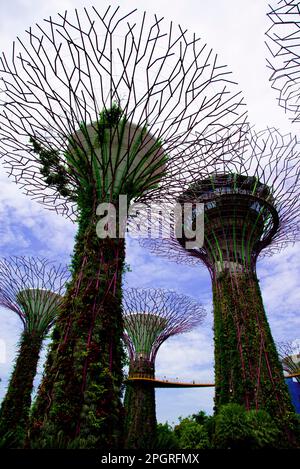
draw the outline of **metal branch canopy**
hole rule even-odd
[[[123,298],[125,338],[129,351],[131,360],[146,360],[154,364],[157,353],[160,346],[168,337],[189,331],[201,323],[205,315],[205,310],[200,304],[190,297],[171,291],[160,289],[140,289],[132,288],[124,291]]]
[[[287,111],[291,117],[292,122],[299,122],[300,120],[300,35],[300,6],[298,0],[281,0],[275,5],[270,5],[270,9],[268,16],[272,24],[266,33],[267,37],[267,45],[269,52],[268,67],[271,72],[270,80],[273,88],[277,91],[279,105]]]
[[[19,316],[23,323],[25,330],[30,333],[35,332],[42,333],[46,333],[53,324],[63,300],[63,293],[70,274],[65,266],[57,265],[53,262],[41,258],[25,257],[12,257],[0,259],[0,305],[15,312]]]
[[[195,35],[156,16],[150,17],[135,10],[129,13],[109,7],[105,12],[99,12],[95,9],[69,12],[44,20],[43,24],[27,29],[25,38],[19,38],[14,44],[11,57],[2,54],[0,63],[1,85],[0,128],[0,153],[8,171],[30,196],[49,207],[71,217],[77,209],[76,200],[78,189],[83,187],[87,180],[95,187],[98,198],[111,200],[119,193],[128,193],[128,181],[134,186],[139,177],[139,187],[132,192],[137,199],[148,197],[166,196],[179,189],[176,177],[194,153],[185,153],[197,140],[208,146],[224,140],[239,141],[243,133],[245,114],[242,98],[235,85],[227,68],[219,63],[217,55]],[[49,151],[53,157],[46,184],[40,159],[32,149],[33,140],[49,157]],[[54,178],[53,173],[63,176],[63,185]]]
[[[212,274],[225,270],[242,271],[255,271],[257,258],[266,256],[270,256],[299,239],[300,220],[299,216],[300,202],[299,196],[300,182],[300,148],[295,137],[288,134],[282,135],[275,129],[269,129],[257,133],[250,131],[244,153],[244,158],[239,162],[230,160],[213,162],[201,170],[196,162],[190,165],[188,170],[194,183],[177,198],[181,205],[186,202],[194,204],[204,203],[204,245],[186,250],[184,237],[177,239],[174,232],[170,238],[151,238],[141,239],[141,244],[157,254],[175,261],[194,265],[201,262],[207,266]],[[181,218],[176,223],[185,223]]]

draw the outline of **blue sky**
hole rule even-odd
[[[219,54],[222,62],[228,64],[246,99],[251,122],[258,129],[275,126],[283,132],[290,131],[298,134],[299,128],[290,124],[288,118],[276,103],[276,95],[269,83],[265,59],[267,52],[264,43],[264,33],[269,25],[266,16],[268,1],[256,0],[245,2],[239,0],[189,1],[174,1],[170,10],[170,2],[153,0],[151,6],[144,0],[122,0],[122,5],[130,10],[136,7],[154,12],[186,27],[204,38]],[[158,353],[156,365],[157,375],[204,382],[213,381],[213,346],[211,290],[209,274],[203,266],[191,267],[175,264],[155,257],[141,248],[135,240],[127,240],[127,261],[133,271],[126,274],[125,285],[137,287],[161,287],[170,288],[198,299],[207,309],[207,317],[202,326],[188,334],[168,339]],[[61,216],[47,210],[22,194],[21,190],[6,175],[4,170],[0,167],[0,255],[37,255],[67,262],[72,251],[76,226]],[[300,254],[299,245],[289,247],[279,254],[259,263],[258,272],[267,313],[275,340],[299,340],[300,270],[299,266]],[[83,5],[82,0],[53,0],[49,2],[42,0],[14,0],[0,4],[0,47],[9,55],[12,40],[30,25],[55,12]],[[213,406],[213,388],[177,390],[157,390],[157,415],[159,421],[175,422],[180,415],[184,416],[202,409],[211,414]],[[1,310],[0,326],[0,399],[3,395],[12,366],[21,329],[21,322],[13,312]],[[101,2],[98,7],[104,9],[108,2]],[[1,354],[3,342],[6,348],[6,354]],[[84,5],[93,4],[87,0]]]

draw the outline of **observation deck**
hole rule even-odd
[[[194,381],[188,382],[183,382],[176,379],[169,378],[163,377],[164,378],[159,377],[155,378],[151,377],[147,374],[140,373],[136,373],[130,375],[125,378],[125,384],[129,384],[140,383],[146,385],[152,386],[158,388],[188,388],[203,387],[201,388],[208,387],[213,387],[216,385],[213,383],[202,383]],[[300,372],[296,373],[285,376],[285,379],[289,379],[300,376]]]
[[[164,377],[163,378],[159,377],[154,377],[156,378],[151,377],[147,374],[140,373],[132,374],[126,378],[125,383],[132,384],[136,383],[140,383],[151,386],[159,388],[182,388],[205,387],[214,387],[214,383],[200,383],[195,381],[187,382],[183,382],[176,379],[171,379]]]

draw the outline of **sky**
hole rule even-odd
[[[228,65],[245,98],[251,123],[258,130],[274,126],[283,133],[290,132],[297,134],[299,130],[295,124],[290,124],[288,117],[276,102],[277,94],[271,88],[266,61],[267,51],[264,34],[270,25],[266,16],[269,0],[215,0],[179,1],[153,0],[149,3],[144,0],[125,0],[117,2],[111,1],[112,6],[120,4],[129,11],[135,8],[162,16],[196,33],[217,52],[222,62]],[[207,315],[202,326],[187,334],[168,339],[161,347],[156,360],[156,375],[190,381],[213,382],[213,361],[212,298],[209,274],[203,266],[191,267],[175,264],[155,257],[141,248],[136,240],[128,239],[126,261],[131,267],[125,278],[125,286],[170,288],[198,299],[206,309]],[[68,263],[73,246],[76,226],[61,216],[47,210],[30,199],[7,176],[0,166],[0,255],[38,255]],[[280,253],[259,263],[258,272],[265,306],[275,341],[299,339],[300,271],[299,265],[300,253],[299,244],[289,247]],[[92,5],[103,10],[110,3],[72,0],[11,0],[0,4],[0,49],[9,55],[12,41],[28,27],[48,16],[72,8]],[[185,416],[203,410],[210,414],[213,410],[213,388],[181,389],[158,389],[156,393],[158,422],[176,423],[179,416]],[[16,354],[18,341],[22,328],[21,321],[13,312],[0,309],[0,398],[3,397]],[[44,351],[35,383],[36,387],[41,376]]]

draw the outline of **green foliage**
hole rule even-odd
[[[64,432],[60,431],[56,434],[55,434],[49,425],[50,430],[49,434],[45,433],[39,440],[31,440],[30,445],[31,449],[91,449],[97,447],[98,440],[93,436],[88,436],[84,438],[79,437],[74,439],[71,441],[65,436]]]
[[[297,447],[299,440],[297,426],[292,425],[293,419],[289,415],[294,415],[290,397],[284,380],[282,368],[272,336],[262,301],[258,280],[254,274],[246,273],[233,276],[225,272],[214,281],[214,325],[215,357],[215,407],[218,414],[222,405],[233,403],[238,404],[247,409],[257,408],[270,414],[280,431],[280,447]],[[247,426],[247,422],[243,421],[243,425]],[[255,445],[260,445],[256,440]]]
[[[183,418],[179,418],[180,423],[173,428],[167,423],[158,425],[156,437],[154,441],[153,448],[164,450],[183,449],[187,450],[216,449],[248,450],[265,449],[272,449],[297,447],[297,442],[293,445],[289,445],[282,432],[282,427],[279,426],[277,421],[273,418],[265,411],[252,409],[247,411],[244,406],[235,403],[231,403],[220,407],[218,414],[214,416],[207,416],[202,410],[197,414]],[[299,436],[299,426],[300,420],[295,413],[289,416],[289,422],[284,425],[284,429],[289,428],[292,435],[296,435],[297,431]],[[298,446],[300,441],[299,437]]]
[[[90,251],[97,248],[96,228],[95,215],[93,207],[91,203],[92,196],[88,202],[87,198],[84,194],[80,194],[78,201],[79,214],[77,219],[78,225],[78,229],[75,238],[75,244],[71,260],[70,270],[73,278],[80,271],[82,263],[83,258],[82,257],[84,250],[87,249]],[[92,232],[94,235],[95,240],[91,236]],[[86,246],[88,242],[89,246]]]
[[[119,124],[121,117],[123,113],[122,109],[115,103],[113,103],[111,109],[105,109],[100,112],[98,121],[97,122],[97,144],[100,145],[104,143],[104,135],[105,129],[114,129]]]
[[[153,448],[156,441],[156,421],[155,398],[155,388],[151,385],[141,382],[136,382],[131,384],[127,384],[126,387],[124,402],[125,416],[125,447],[129,449],[148,449]],[[153,366],[146,361],[137,361],[130,363],[129,373],[140,373],[154,376],[154,371]]]
[[[211,446],[208,428],[208,422],[210,422],[210,418],[202,411],[198,413],[184,419],[180,418],[180,423],[174,429],[174,433],[177,439],[178,443],[178,447],[181,449],[209,449]]]
[[[214,443],[217,448],[228,449],[257,449],[276,448],[278,444],[278,440],[280,432],[274,421],[266,411],[260,410],[258,411],[254,410],[246,411],[243,406],[234,403],[222,406],[219,411],[215,419],[216,424],[215,428]]]
[[[184,418],[180,418],[180,423],[173,428],[169,424],[158,425],[154,448],[165,449],[185,449],[189,450],[198,449],[248,449],[252,450],[257,449],[288,448],[287,439],[283,438],[282,429],[275,420],[266,411],[253,409],[248,411],[242,406],[234,403],[221,406],[216,416],[207,416],[202,410],[197,414]],[[289,427],[292,434],[296,435],[296,430],[299,431],[299,421],[295,413],[289,417]],[[162,444],[157,443],[160,439]],[[296,442],[293,447],[297,446]]]
[[[41,348],[43,337],[37,336],[31,333],[24,331],[21,337],[18,354],[6,394],[2,402],[0,412],[0,436],[3,447],[6,443],[11,447],[22,447],[24,443],[29,417],[29,413],[31,402],[31,395],[33,387],[33,382],[36,372],[39,355]]]
[[[156,428],[156,436],[153,441],[152,448],[148,448],[150,449],[154,448],[153,449],[158,451],[162,451],[179,449],[178,445],[178,441],[173,430],[171,426],[166,422],[167,423],[163,424],[159,423]]]
[[[72,191],[68,187],[69,183],[68,172],[65,166],[61,162],[61,158],[58,150],[48,150],[43,147],[37,140],[31,137],[29,142],[32,144],[34,153],[35,153],[39,156],[39,160],[41,164],[41,168],[40,171],[46,183],[49,187],[53,187],[63,196],[72,199],[74,198]]]
[[[130,264],[129,264],[125,262],[124,261],[123,274],[124,274],[128,272],[132,272],[132,270]]]
[[[257,408],[266,410],[269,414],[282,420],[285,414],[293,410],[287,387],[284,381],[283,373],[264,308],[257,279],[254,274],[248,273],[231,276],[229,272],[225,272],[214,281],[214,330],[215,352],[215,376],[216,392],[215,397],[216,411],[222,405],[230,403],[236,403],[248,408]]]
[[[184,419],[180,422],[180,426],[175,427],[175,433],[178,439],[180,449],[207,449],[210,447],[210,443],[208,434],[204,426],[192,421],[188,419]]]
[[[280,448],[296,448],[300,449],[300,418],[299,414],[295,414],[294,412],[287,412],[282,419],[277,419],[276,422],[281,432],[279,443]]]
[[[39,440],[31,439],[30,442],[30,448],[33,449],[66,449],[68,446],[68,442],[63,432],[61,431],[60,431],[56,434],[50,430],[52,430],[49,425],[49,434],[44,434],[40,436]]]
[[[121,341],[123,327],[121,305],[121,276],[124,264],[124,240],[114,239],[98,239],[95,229],[95,214],[91,205],[82,208],[72,263],[73,277],[67,288],[65,299],[53,332],[53,341],[47,361],[43,378],[32,413],[31,432],[32,445],[36,447],[69,447],[73,445],[84,448],[89,447],[114,448],[119,447],[122,429],[122,415],[121,398],[123,347]],[[57,435],[62,435],[58,442]]]
[[[253,449],[270,448],[276,448],[280,432],[274,421],[271,417],[266,411],[262,410],[251,410],[246,413],[246,420],[250,427],[253,438]]]
[[[210,419],[212,417],[205,415],[207,414],[203,411],[200,411],[196,414],[191,414],[193,415],[189,418],[194,421],[198,424],[202,425],[206,425]]]
[[[5,433],[0,436],[0,449],[17,449],[22,448],[24,439],[24,430],[20,429],[21,430],[17,429],[18,430],[10,431]]]
[[[88,197],[92,200],[96,199],[100,202],[117,201],[119,194],[126,194],[130,199],[140,196],[145,192],[156,187],[163,174],[163,168],[168,158],[167,155],[161,155],[149,162],[149,157],[162,148],[162,141],[158,138],[147,152],[141,156],[141,149],[144,144],[144,139],[147,133],[146,125],[138,131],[128,150],[128,158],[126,165],[122,149],[124,145],[123,139],[127,121],[122,109],[114,102],[111,108],[101,111],[97,120],[91,124],[96,134],[93,142],[91,138],[90,127],[85,121],[80,123],[79,128],[83,136],[83,143],[76,137],[76,133],[68,137],[68,144],[65,150],[61,152],[55,149],[47,149],[31,136],[30,141],[41,165],[40,172],[46,184],[54,189],[62,196],[78,204],[80,209],[86,206],[82,199]],[[111,141],[118,142],[116,152],[112,159],[111,150]],[[101,155],[100,159],[97,148]]]
[[[217,448],[230,449],[238,449],[250,447],[253,442],[250,425],[246,418],[246,413],[244,407],[238,404],[233,403],[221,406],[221,407],[216,417],[216,421],[214,443]]]

